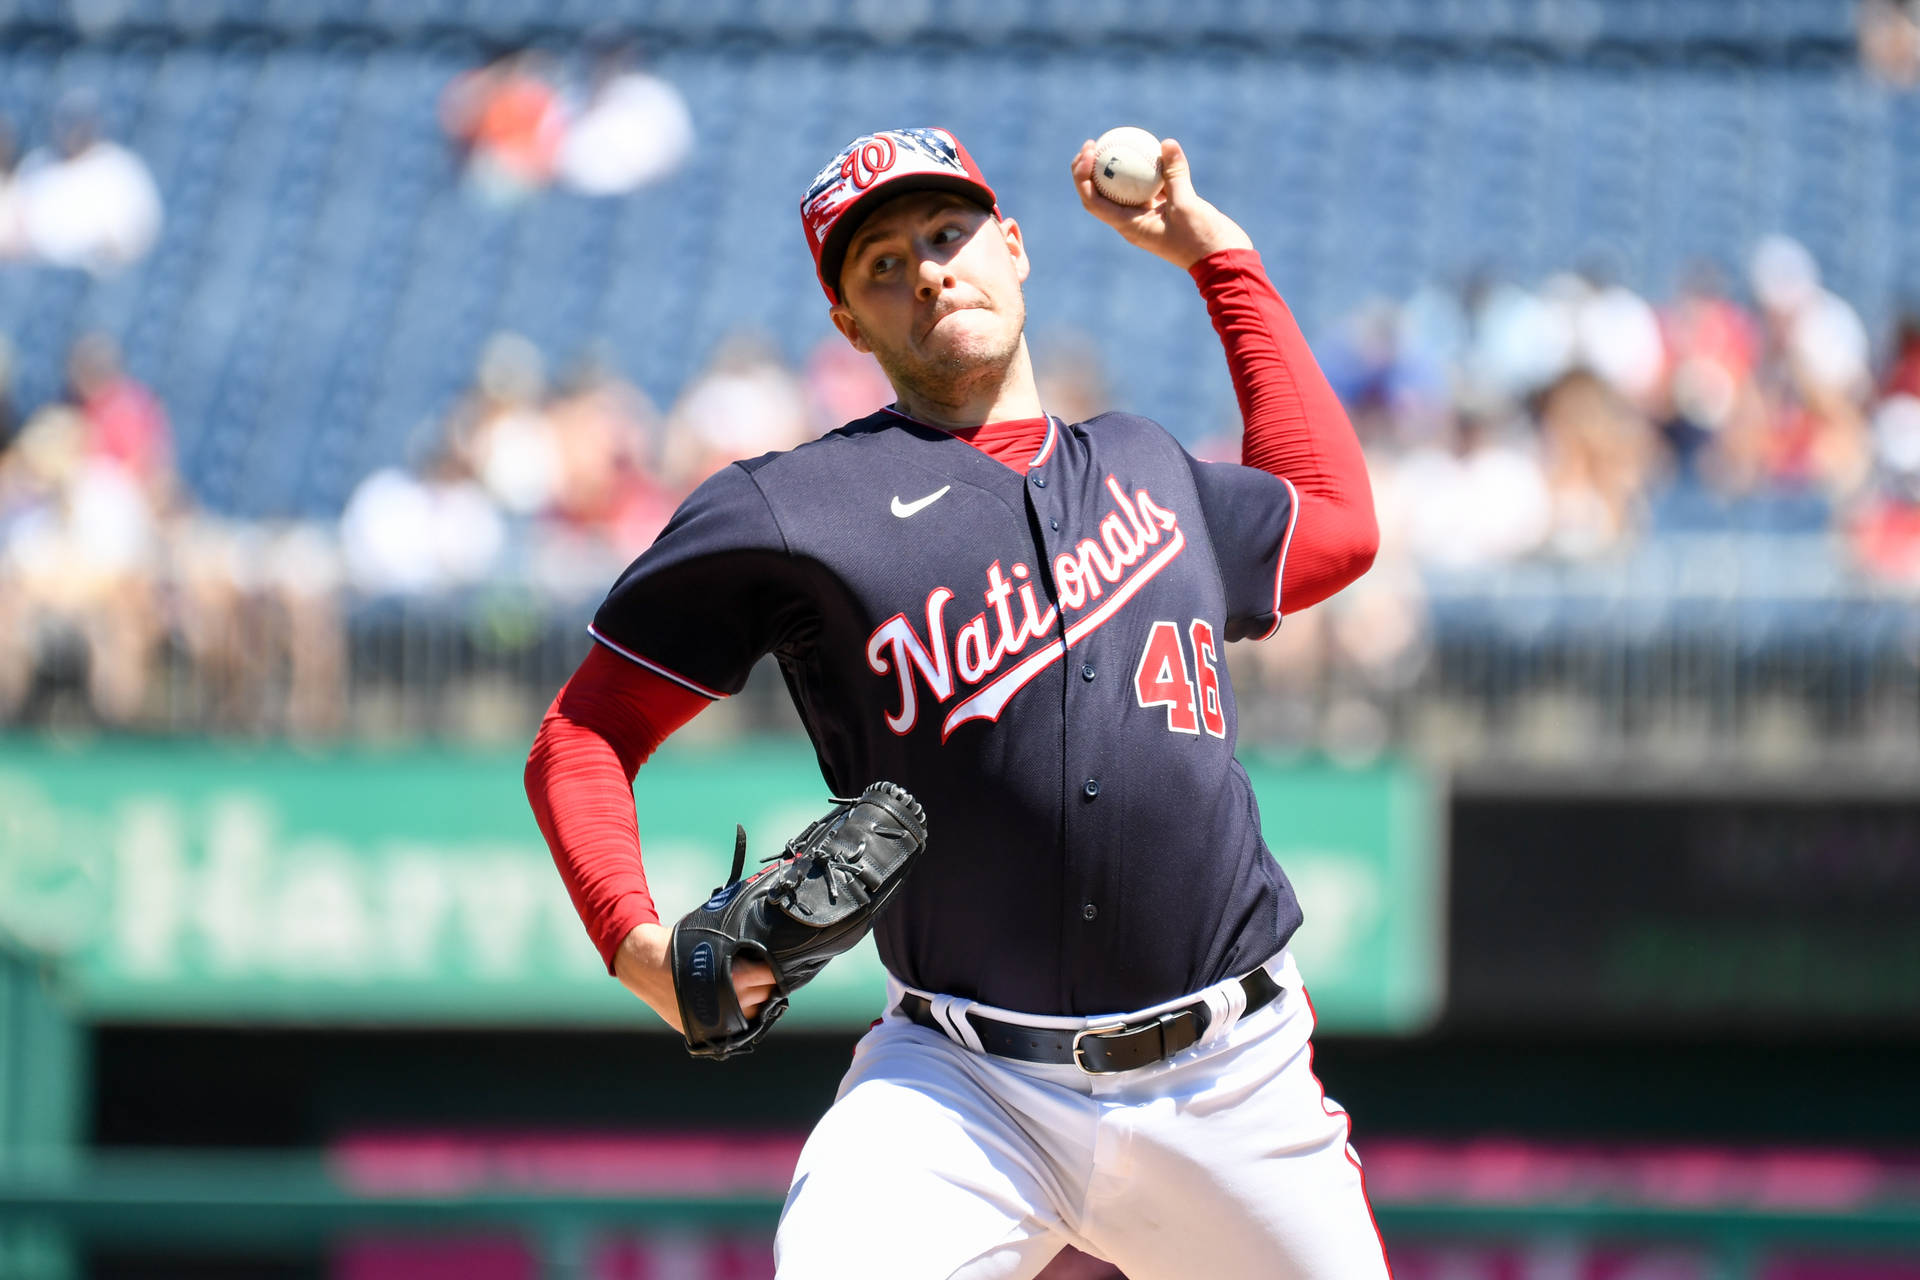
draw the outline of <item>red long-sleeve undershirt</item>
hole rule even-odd
[[[1364,458],[1345,413],[1253,250],[1229,250],[1209,256],[1190,269],[1222,342],[1245,422],[1242,462],[1288,480],[1296,491],[1297,517],[1282,572],[1280,606],[1289,613],[1323,600],[1366,571],[1377,546],[1377,532]],[[639,767],[668,736],[709,704],[707,699],[595,645],[546,713],[529,756],[524,779],[532,808],[577,910],[611,971],[621,941],[637,926],[660,920],[644,876],[631,786]],[[997,422],[955,434],[1015,470],[1023,471],[1045,439],[1046,419]]]
[[[1200,288],[1225,351],[1244,423],[1242,462],[1292,482],[1299,510],[1282,573],[1280,608],[1290,613],[1320,602],[1360,576],[1370,566],[1378,545],[1378,531],[1364,455],[1343,406],[1318,366],[1294,318],[1270,282],[1255,250],[1230,250],[1208,256],[1189,270]]]

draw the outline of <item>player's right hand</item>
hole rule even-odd
[[[1093,184],[1094,140],[1086,140],[1069,167],[1084,207],[1133,244],[1185,269],[1212,253],[1231,248],[1253,248],[1251,240],[1240,226],[1193,190],[1189,163],[1179,143],[1170,137],[1162,141],[1161,165],[1163,177],[1160,189],[1147,205],[1135,207],[1116,204],[1098,193]]]
[[[669,958],[670,926],[658,923],[638,924],[626,937],[615,955],[615,972],[620,982],[675,1030],[684,1034]],[[750,1019],[777,989],[771,967],[759,961],[742,960],[734,965],[732,975],[733,985],[743,1013]]]

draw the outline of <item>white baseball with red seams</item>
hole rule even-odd
[[[1108,130],[1096,140],[1093,173],[1094,186],[1101,195],[1115,203],[1128,206],[1145,206],[1153,197],[1162,182],[1160,139],[1146,130],[1129,125]]]

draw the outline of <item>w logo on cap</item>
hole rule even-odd
[[[855,139],[816,175],[801,203],[802,220],[827,296],[837,301],[837,279],[846,242],[856,223],[848,217],[884,189],[889,196],[924,188],[953,190],[981,203],[998,215],[996,198],[963,146],[947,130],[932,128],[883,130]]]
[[[978,179],[980,175],[951,134],[933,127],[882,131],[853,140],[815,177],[803,201],[803,209],[836,194],[842,201],[870,188],[879,177],[892,169],[903,153],[907,153],[906,167],[914,172],[934,173],[941,172]]]
[[[840,176],[851,180],[855,188],[865,191],[880,174],[891,168],[897,157],[897,149],[892,137],[881,134],[847,153],[840,166]]]

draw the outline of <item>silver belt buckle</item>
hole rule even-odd
[[[1128,1030],[1128,1024],[1124,1020],[1093,1026],[1086,1027],[1074,1033],[1072,1041],[1073,1064],[1085,1074],[1092,1075],[1118,1073],[1110,1070],[1097,1070],[1089,1067],[1084,1063],[1082,1041],[1088,1036],[1109,1034]]]

